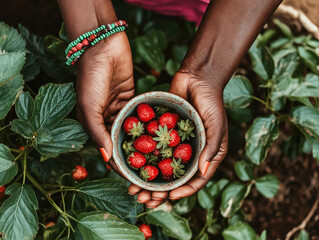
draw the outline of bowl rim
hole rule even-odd
[[[136,96],[126,103],[124,107],[120,110],[115,119],[112,126],[111,133],[111,137],[113,144],[113,159],[115,164],[119,170],[125,177],[127,180],[143,189],[153,191],[169,191],[177,188],[181,186],[190,180],[194,176],[198,169],[198,165],[199,157],[206,143],[206,139],[205,130],[202,120],[195,108],[187,101],[181,97],[175,94],[167,92],[159,91],[154,91],[145,93]],[[197,129],[198,135],[198,144],[199,148],[196,155],[195,154],[196,167],[188,169],[187,173],[181,178],[172,182],[168,182],[167,184],[162,184],[160,185],[153,182],[147,182],[135,177],[127,172],[128,171],[123,165],[119,164],[122,159],[118,150],[118,149],[121,144],[114,144],[115,140],[115,136],[120,133],[123,122],[126,116],[125,115],[128,109],[130,109],[138,101],[145,99],[147,97],[162,99],[166,97],[170,100],[176,100],[180,102],[186,106],[193,114],[194,119],[199,126],[199,129]]]

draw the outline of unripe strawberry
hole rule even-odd
[[[77,181],[80,181],[86,179],[88,177],[88,173],[86,169],[83,167],[78,165],[74,168],[76,169],[72,172],[72,178]]]
[[[150,165],[145,165],[147,166],[142,167],[140,173],[141,178],[145,181],[151,181],[153,180],[158,176],[159,172],[158,168],[154,166]]]
[[[146,159],[143,154],[142,154],[138,152],[133,152],[128,158],[128,164],[132,167],[136,169],[138,169],[145,165],[146,163]]]
[[[180,143],[174,150],[173,155],[175,159],[181,159],[183,165],[189,162],[191,158],[192,154],[192,148],[190,144],[184,143]]]
[[[167,125],[168,130],[172,129],[176,126],[177,122],[176,116],[175,116],[171,113],[167,112],[167,113],[162,114],[159,119],[159,122],[160,126],[165,127],[163,126]]]
[[[142,136],[138,138],[134,141],[133,145],[135,149],[142,153],[149,153],[155,150],[157,145],[155,140],[150,136],[146,135],[142,135]]]
[[[150,225],[145,224],[141,224],[139,228],[140,231],[144,234],[145,240],[149,240],[152,236],[152,232],[149,226]]]
[[[56,223],[52,221],[50,221],[45,224],[45,228],[48,228],[54,226]]]
[[[0,199],[2,199],[4,197],[6,188],[5,186],[0,186]]]
[[[139,119],[143,122],[148,122],[152,120],[155,116],[155,113],[152,107],[145,103],[141,103],[143,104],[139,104],[137,108],[137,114]]]

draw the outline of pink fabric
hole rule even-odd
[[[184,18],[189,21],[194,21],[198,26],[209,2],[209,0],[126,0],[129,4],[137,5],[149,10],[155,11],[162,14],[174,16],[179,16]]]

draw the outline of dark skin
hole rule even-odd
[[[273,13],[281,2],[280,0],[214,0],[209,4],[192,44],[184,60],[180,69],[173,78],[170,91],[184,98],[194,106],[202,118],[206,131],[206,145],[199,158],[199,170],[195,176],[184,185],[169,192],[151,192],[143,189],[133,184],[129,187],[129,193],[133,195],[138,194],[137,200],[141,203],[146,203],[147,208],[155,208],[168,199],[178,199],[189,196],[194,194],[207,184],[226,155],[228,146],[228,135],[227,120],[222,97],[223,90],[242,58],[249,48],[267,20]],[[117,113],[134,95],[133,66],[129,44],[125,33],[118,33],[86,51],[80,59],[77,69],[78,73],[77,88],[79,118],[98,148],[105,148],[111,166],[117,171],[115,164],[110,158],[112,154],[112,142],[108,131]],[[89,31],[103,24],[114,22],[116,17],[110,0],[58,0],[59,6],[71,40],[85,32]]]

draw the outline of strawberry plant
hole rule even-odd
[[[283,196],[287,181],[293,176],[290,169],[302,163],[309,165],[313,172],[318,168],[315,163],[319,164],[319,42],[308,35],[295,35],[288,27],[275,19],[259,36],[224,90],[224,101],[229,120],[230,152],[211,181],[193,196],[177,200],[169,200],[157,209],[148,209],[136,202],[136,198],[127,194],[128,183],[107,168],[104,162],[75,117],[74,67],[65,67],[63,53],[68,41],[63,24],[58,36],[50,35],[42,37],[33,34],[20,24],[17,29],[0,22],[0,239],[113,239],[117,237],[124,239],[197,239],[205,240],[212,239],[241,240],[284,239],[287,229],[279,238],[275,229],[266,224],[276,217],[274,212],[269,221],[257,217],[266,207],[269,212],[271,207],[260,206],[259,202],[271,204],[279,193]],[[137,94],[155,90],[168,91],[170,80],[178,69],[196,30],[193,24],[180,19],[164,17],[132,6],[121,7],[124,3],[120,2],[116,5],[120,10],[119,15],[126,16],[130,26],[127,32],[132,45]],[[125,124],[125,131],[137,140],[147,134],[156,137],[156,131],[160,132],[164,125],[171,124],[176,128],[181,141],[191,140],[194,127],[191,122],[181,120],[166,113],[166,119],[152,120],[164,114],[169,110],[157,107],[153,113],[141,108],[142,122],[132,119]],[[175,174],[179,175],[183,168],[179,165],[188,161],[189,148],[157,151],[155,140],[144,156],[146,162],[150,154],[164,158],[162,165],[169,163],[169,167],[154,170],[152,164],[143,164],[144,171],[143,176],[147,180],[164,171],[169,180]],[[292,235],[296,239],[307,239],[318,234],[318,229],[311,226]],[[126,140],[122,147],[128,154],[143,147]],[[302,207],[304,211],[313,200],[313,189],[306,193],[311,197]],[[309,182],[316,182],[315,177],[307,176]],[[276,176],[281,169],[286,175]],[[285,223],[292,220],[284,215]]]

